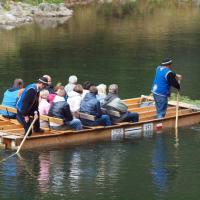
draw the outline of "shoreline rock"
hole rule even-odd
[[[38,18],[42,18],[43,20],[47,22],[49,27],[50,23],[48,23],[49,19],[50,22],[53,21],[53,25],[52,27],[55,27],[55,22],[60,20],[58,19],[60,18],[62,22],[68,19],[73,15],[73,10],[67,8],[64,3],[58,4],[56,4],[42,3],[37,6],[32,6],[32,5],[20,2],[16,2],[10,1],[8,7],[9,7],[9,11],[4,9],[2,5],[0,3],[0,29],[5,29],[9,30],[25,24],[30,23],[36,22],[37,24]],[[51,20],[53,19],[51,18],[56,18],[55,20]]]

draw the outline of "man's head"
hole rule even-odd
[[[42,90],[43,89],[48,85],[48,79],[44,77],[42,77],[38,79],[38,84],[37,82],[38,88],[38,89]]]
[[[161,64],[164,66],[169,67],[171,67],[172,63],[172,59],[168,58],[167,58],[163,60]]]
[[[48,82],[48,85],[51,85],[52,84],[52,80],[51,76],[47,75],[43,75],[43,77],[47,78]]]
[[[118,85],[116,84],[111,84],[109,87],[109,93],[116,94],[118,94]]]
[[[24,87],[23,80],[21,79],[15,79],[13,85],[14,88],[19,88],[20,89]]]
[[[98,91],[96,86],[92,85],[91,87],[90,85],[89,91],[94,94],[97,95]]]
[[[90,87],[95,85],[93,83],[89,81],[85,81],[83,84],[83,89],[88,90],[89,90]]]

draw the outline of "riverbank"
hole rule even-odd
[[[52,26],[55,26],[55,22],[62,23],[63,23],[73,15],[73,10],[67,8],[65,4],[63,3],[58,4],[42,3],[37,6],[34,6],[26,3],[9,1],[11,2],[8,2],[6,8],[0,3],[0,29],[5,29],[9,30],[25,24],[31,23],[35,22],[41,25],[44,25],[44,27],[51,25],[51,21],[52,22]]]

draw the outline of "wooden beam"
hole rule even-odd
[[[129,104],[138,103],[142,100],[141,99],[140,97],[138,98],[124,99],[123,101],[125,104]]]
[[[61,124],[62,126],[63,122],[63,119],[52,117],[51,117],[44,115],[40,115],[40,119],[45,121],[57,123],[57,124]],[[16,108],[8,107],[9,106],[0,105],[0,110],[2,110],[14,113],[16,114],[17,112]]]
[[[145,116],[141,116],[139,120],[141,122],[149,120],[156,119],[156,114],[152,115],[148,116],[149,115]],[[179,115],[188,114],[192,112],[192,110],[190,109],[182,109],[184,110],[179,110]],[[175,118],[176,111],[175,109],[175,111],[171,111],[167,113],[165,117],[170,117],[174,116]]]
[[[137,113],[150,110],[155,110],[156,109],[155,106],[145,106],[147,107],[142,107],[129,109],[130,112],[139,112]]]
[[[109,115],[117,117],[120,117],[120,115],[121,117],[120,112],[112,110],[108,110],[104,108],[101,108],[102,112]]]
[[[85,113],[78,112],[79,116],[79,118],[88,120],[93,121],[95,121],[95,116]]]
[[[200,110],[200,107],[199,107],[195,105],[182,102],[179,102],[179,107],[191,109],[198,110]],[[177,102],[175,101],[168,101],[168,105],[176,106]],[[143,95],[140,97],[145,98],[149,100],[152,100],[153,102],[154,98],[152,97]]]

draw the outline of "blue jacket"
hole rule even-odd
[[[167,78],[168,74],[172,71],[167,67],[163,66],[158,66],[156,70],[156,74],[154,80],[152,88],[152,93],[162,96],[169,96],[170,94],[170,85]]]
[[[20,89],[18,88],[11,88],[7,90],[6,90],[3,97],[2,105],[10,107],[16,108],[17,98],[18,100],[18,94]],[[16,114],[5,111],[1,110],[3,111],[0,111],[0,114],[8,117],[12,117],[12,118],[16,116]]]
[[[102,114],[100,104],[101,103],[97,100],[96,95],[90,92],[91,93],[87,93],[84,98],[81,102],[80,108],[80,112],[86,113],[92,115],[93,115],[97,118],[100,118]]]
[[[18,111],[20,111],[24,116],[29,115],[34,113],[34,111],[38,111],[38,93],[36,84],[31,84],[27,86],[22,93],[20,98],[19,99],[17,103],[17,107]]]

